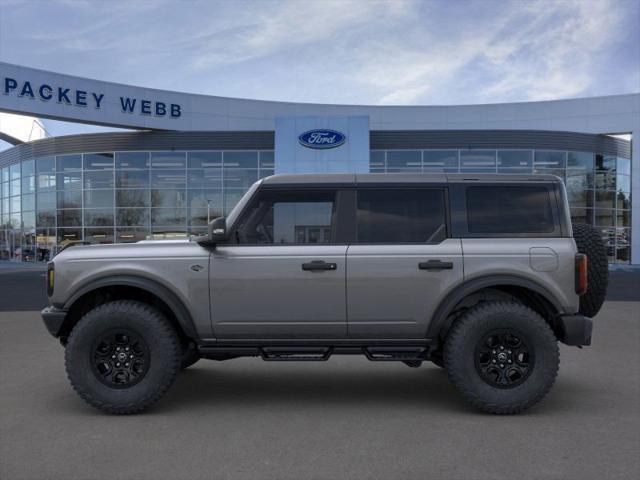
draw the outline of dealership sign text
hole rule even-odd
[[[96,109],[102,109],[106,93],[94,92],[63,86],[50,85],[45,83],[39,84],[27,80],[21,81],[8,77],[3,77],[2,90],[4,95],[15,95],[19,97],[46,102],[55,102],[62,105],[82,107],[92,107]],[[159,117],[178,118],[182,115],[181,105],[154,100],[142,99],[125,96],[119,96],[118,105],[123,113],[146,115],[153,115]]]

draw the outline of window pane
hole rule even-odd
[[[112,209],[84,209],[84,226],[110,226],[114,225],[114,213]]]
[[[631,207],[630,195],[629,193],[621,192],[617,192],[616,196],[617,198],[617,208],[620,209],[630,209]]]
[[[199,169],[189,170],[187,174],[188,178],[188,186],[191,188],[222,188],[222,168],[208,168],[206,169]]]
[[[35,187],[35,176],[26,176],[28,177],[23,176],[22,178],[22,182],[21,189],[23,194],[26,193],[31,193],[35,192],[36,188]]]
[[[83,154],[84,169],[92,170],[109,169],[113,169],[114,163],[113,153],[97,153],[93,154]]]
[[[239,152],[229,151],[225,151],[223,156],[224,164],[225,168],[252,168],[254,169],[258,167],[258,151],[243,151]]]
[[[108,228],[84,228],[84,240],[92,244],[109,244],[113,243],[113,227]]]
[[[9,182],[9,189],[10,195],[20,195],[21,191],[21,181],[19,177],[18,178]]]
[[[155,188],[186,188],[186,174],[184,170],[158,170],[151,172],[151,185]]]
[[[166,207],[179,208],[186,207],[185,196],[185,190],[151,190],[151,207]]]
[[[57,215],[58,219],[56,224],[63,227],[68,226],[82,226],[82,209],[72,209],[70,210],[58,210]]]
[[[116,190],[116,202],[118,207],[148,207],[150,204],[150,191],[145,189],[140,189],[136,190]]]
[[[41,228],[46,227],[52,228],[55,227],[55,220],[56,210],[49,210],[45,211],[37,211],[36,216],[37,227]]]
[[[15,164],[9,166],[9,176],[11,181],[15,180],[19,180],[21,176],[21,166],[20,162]]]
[[[534,164],[536,168],[566,168],[566,152],[562,151],[535,151],[534,158]]]
[[[488,172],[495,171],[496,165],[496,153],[492,150],[474,150],[470,151],[464,150],[460,150],[460,170],[463,172]]]
[[[335,193],[331,192],[263,192],[260,196],[246,212],[238,229],[240,243],[247,244],[308,244],[327,243],[331,242],[334,201]]]
[[[222,198],[222,191],[218,189],[211,190],[190,190],[188,193],[188,199],[189,207],[194,208],[207,208],[207,205],[217,208],[221,208],[223,203]]]
[[[545,187],[529,186],[480,186],[467,188],[467,215],[469,232],[482,234],[521,233],[549,233],[555,231],[555,225],[552,212],[549,192]]]
[[[260,151],[259,154],[259,166],[262,170],[263,168],[270,169],[274,168],[274,151]]]
[[[584,169],[590,171],[594,169],[594,154],[589,152],[568,152],[567,157],[567,168],[579,168]]]
[[[71,242],[78,241],[82,239],[82,228],[64,228],[57,230],[57,237],[58,246],[61,247],[66,245]]]
[[[425,150],[423,153],[423,163],[425,171],[433,171],[456,172],[459,170],[458,159],[458,154],[457,150],[444,150],[440,151],[436,150]]]
[[[186,164],[186,157],[185,152],[151,152],[151,168],[179,168],[184,169]]]
[[[615,208],[616,200],[616,193],[611,191],[596,191],[596,202],[595,206],[598,208]]]
[[[76,155],[72,155],[58,156],[56,160],[57,162],[57,172],[72,170],[82,170],[82,155],[78,154]]]
[[[626,175],[630,175],[631,173],[631,161],[630,159],[622,158],[618,157],[617,160],[617,168],[616,168],[618,173]]]
[[[82,188],[82,174],[81,170],[76,172],[66,172],[57,174],[57,186],[58,190],[63,190],[78,189]]]
[[[257,170],[229,169],[226,169],[224,173],[224,188],[242,188],[247,189],[258,180],[258,175]]]
[[[149,184],[149,170],[124,170],[122,171],[116,171],[116,187],[121,188],[148,188]]]
[[[420,172],[422,167],[421,153],[420,151],[406,150],[389,150],[387,153],[387,168],[407,168],[414,169]]]
[[[113,208],[114,204],[114,190],[85,190],[84,193],[84,208]]]
[[[57,196],[58,208],[82,208],[82,190],[72,190],[70,191],[58,191]]]
[[[188,168],[201,168],[222,167],[222,152],[188,152],[187,155]]]
[[[617,177],[616,181],[617,185],[617,190],[619,191],[626,192],[630,192],[631,188],[630,177],[626,175],[618,174]]]
[[[186,209],[182,208],[153,208],[151,211],[151,217],[152,225],[163,226],[173,226],[186,227]]]
[[[25,194],[27,195],[22,195],[22,210],[35,210],[35,194]]]
[[[37,190],[40,191],[54,190],[56,187],[56,177],[54,173],[50,173],[48,174],[41,174],[37,176]]]
[[[31,159],[32,160],[24,160],[22,163],[22,176],[30,176],[35,174],[35,160]]]
[[[357,237],[359,243],[437,243],[446,237],[444,199],[442,190],[436,189],[422,189],[390,190],[362,190],[358,191],[357,214]]]
[[[117,169],[145,169],[149,167],[149,152],[117,152],[115,155],[115,165]]]
[[[130,243],[148,239],[149,231],[148,227],[146,228],[116,228],[116,243]]]
[[[51,173],[55,171],[55,157],[45,157],[36,159],[36,169],[37,173]]]
[[[8,182],[9,180],[9,169],[8,167],[4,167],[0,169],[1,174],[0,179],[1,182]]]
[[[146,208],[121,208],[117,210],[117,225],[122,226],[145,226],[149,224],[150,216],[150,210]]]
[[[113,188],[114,184],[114,172],[111,170],[105,170],[101,171],[84,171],[84,189]]]
[[[615,226],[614,210],[595,209],[595,226],[603,226],[607,227],[611,226]]]
[[[379,168],[384,169],[386,165],[385,164],[385,151],[370,151],[370,167],[371,169],[375,168]]]
[[[531,172],[533,162],[532,151],[520,150],[500,150],[497,152],[498,164],[498,171],[518,173]]]
[[[575,208],[571,207],[570,211],[572,223],[583,223],[593,225],[594,223],[593,214],[594,216],[594,208]]]

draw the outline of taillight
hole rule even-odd
[[[575,259],[575,292],[579,295],[583,295],[587,292],[588,286],[588,278],[587,274],[588,260],[587,255],[583,254],[576,254]]]
[[[54,268],[54,264],[55,263],[51,262],[47,264],[47,294],[49,297],[52,296],[54,289],[54,283],[55,277]]]

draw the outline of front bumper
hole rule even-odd
[[[63,328],[65,319],[68,312],[64,310],[49,306],[42,310],[41,313],[44,323],[51,335],[57,338],[60,337],[60,334]]]
[[[579,314],[569,315],[561,316],[559,322],[560,340],[567,345],[574,346],[586,346],[591,345],[591,341],[593,326],[592,319]]]

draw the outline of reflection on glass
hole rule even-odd
[[[84,226],[110,226],[114,225],[114,213],[112,209],[96,209],[84,208]]]
[[[117,152],[115,156],[115,167],[118,169],[145,169],[149,167],[149,152]]]
[[[113,169],[114,163],[113,153],[94,153],[90,154],[83,154],[83,169],[88,170]]]
[[[130,243],[148,239],[150,232],[149,228],[148,227],[144,228],[116,228],[116,243]]]
[[[56,167],[58,172],[66,171],[71,170],[82,170],[82,155],[78,154],[76,155],[66,155],[56,157]]]
[[[151,156],[150,161],[152,168],[161,168],[174,169],[179,168],[184,169],[186,165],[186,156],[185,152],[151,152]]]

